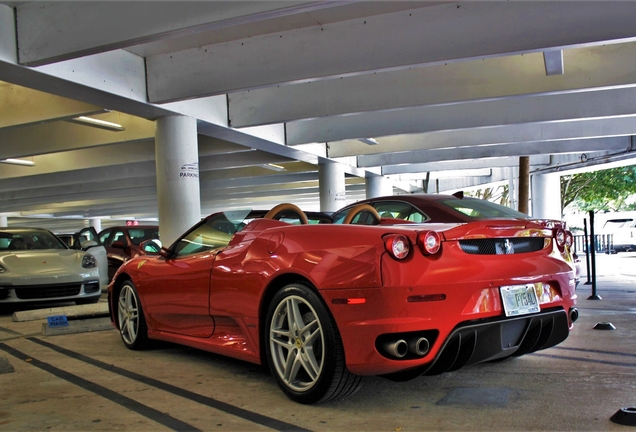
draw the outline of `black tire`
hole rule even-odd
[[[275,295],[269,306],[264,331],[264,341],[267,359],[271,370],[283,392],[293,401],[304,404],[309,404],[334,400],[351,395],[360,388],[362,377],[351,374],[346,367],[342,342],[334,321],[324,303],[313,290],[302,284],[295,283],[286,286]]]
[[[141,350],[146,348],[150,345],[148,337],[147,326],[139,296],[135,287],[132,281],[126,279],[123,283],[119,292],[117,303],[117,313],[118,325],[122,339],[127,348],[134,350]]]

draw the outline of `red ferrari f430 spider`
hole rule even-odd
[[[559,221],[532,220],[526,215],[482,200],[446,195],[390,196],[350,206],[330,217],[309,217],[293,204],[282,204],[268,212],[251,210],[215,213],[202,220],[166,249],[150,241],[146,255],[131,259],[118,270],[109,287],[110,316],[128,349],[143,349],[152,340],[170,341],[258,364],[268,365],[283,392],[294,401],[307,404],[348,396],[358,389],[364,375],[380,375],[397,381],[455,370],[467,365],[521,355],[557,345],[566,339],[577,317],[574,266],[571,254],[572,236]]]

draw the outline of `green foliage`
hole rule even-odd
[[[482,199],[497,203],[504,206],[509,206],[509,188],[507,184],[494,187],[488,187],[488,188],[465,192],[466,196]]]
[[[636,169],[632,166],[609,169],[566,176],[561,176],[561,194],[562,210],[571,205],[575,206],[578,210],[586,212],[591,210],[596,211],[616,211],[635,210],[635,204],[626,202],[631,195],[636,194]]]

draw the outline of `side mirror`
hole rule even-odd
[[[162,249],[162,244],[160,240],[156,239],[152,239],[144,241],[139,245],[141,249],[144,253],[149,254],[160,254],[163,248]]]

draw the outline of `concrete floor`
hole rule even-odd
[[[609,420],[620,408],[636,406],[636,253],[598,257],[597,293],[603,300],[587,300],[592,291],[584,276],[578,291],[581,316],[569,338],[557,347],[512,360],[468,367],[454,372],[398,384],[376,377],[366,378],[360,391],[346,400],[315,406],[304,406],[292,402],[283,395],[270,375],[257,366],[192,349],[166,344],[149,351],[138,352],[126,350],[115,330],[48,336],[41,334],[44,321],[13,322],[9,312],[0,312],[0,430],[13,431],[50,430],[78,431],[95,430],[157,431],[161,430],[246,431],[268,430],[359,431],[480,430],[636,430]],[[593,328],[598,322],[611,322],[617,330],[597,330]]]

